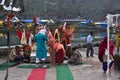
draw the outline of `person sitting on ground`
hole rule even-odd
[[[29,45],[24,45],[23,48],[24,58],[24,62],[30,62],[30,58],[31,50],[31,46]]]
[[[18,46],[14,46],[16,47],[12,49],[9,56],[9,60],[11,61],[20,63],[23,62],[23,58],[24,60],[23,55],[21,52],[21,48]]]
[[[67,44],[66,51],[66,58],[70,58],[74,51],[73,52],[72,45],[70,43],[68,46]]]
[[[69,60],[68,61],[69,64],[75,64],[76,65],[82,62],[82,56],[80,50],[81,46],[80,48],[80,45],[75,46],[73,49],[72,47],[73,52]]]
[[[54,49],[56,50],[55,59],[56,63],[60,63],[59,64],[63,63],[64,59],[65,52],[64,47],[62,44],[61,45],[57,39],[54,45]]]

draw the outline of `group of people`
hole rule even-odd
[[[9,60],[11,61],[20,62],[20,64],[23,60],[23,53],[22,55],[21,50],[19,46],[14,46],[16,47],[12,49],[9,56]]]
[[[29,45],[23,45],[22,47],[20,46],[14,46],[16,47],[12,49],[9,55],[9,60],[13,62],[21,63],[26,62],[30,62],[30,58],[31,48]]]
[[[69,49],[70,46],[71,48],[70,40],[71,34],[72,36],[73,29],[68,28],[68,27],[65,22],[64,25],[61,26],[52,32],[47,28],[43,25],[36,25],[35,35],[32,35],[32,38],[31,38],[29,33],[25,33],[29,31],[26,31],[24,28],[23,33],[19,30],[17,30],[17,34],[19,38],[21,41],[22,47],[17,46],[11,50],[11,52],[9,56],[10,61],[16,61],[16,60],[20,62],[20,63],[23,62],[30,62],[30,55],[33,53],[35,53],[36,61],[35,59],[36,65],[36,67],[38,67],[40,62],[42,62],[43,67],[46,67],[45,62],[47,58],[47,54],[49,53],[50,55],[50,59],[51,65],[59,64],[63,63],[64,60],[70,58],[72,59],[68,60],[73,63],[73,62],[78,63],[80,62],[81,54],[80,56],[78,51],[75,52],[75,54],[72,48]],[[69,54],[68,50],[69,52],[71,49],[72,53],[70,52]],[[19,47],[19,52],[18,49],[16,47]],[[30,45],[29,42],[32,42]],[[27,37],[24,36],[28,35],[27,36]],[[30,40],[29,38],[30,36]],[[15,59],[12,59],[13,58]]]
[[[43,26],[38,26],[36,30],[36,33],[33,40],[36,44],[36,67],[40,66],[39,65],[40,59],[42,61],[43,65],[43,67],[46,67],[45,62],[45,61],[47,57],[47,52],[51,53],[50,54],[50,59],[51,65],[59,64],[63,63],[63,62],[65,59],[66,54],[66,50],[64,44],[60,43],[59,39],[57,38],[56,40],[52,33],[49,29],[45,30],[47,29],[43,28]]]
[[[37,25],[36,29],[36,33],[33,38],[32,43],[33,43],[37,46],[36,47],[34,52],[36,52],[36,67],[38,67],[41,60],[42,62],[43,67],[46,67],[45,62],[45,61],[47,57],[47,52],[51,53],[50,54],[50,61],[52,65],[59,64],[63,63],[64,60],[70,58],[69,59],[69,63],[77,63],[77,64],[81,62],[82,60],[82,56],[79,50],[79,48],[73,49],[72,50],[70,42],[69,40],[69,45],[68,43],[66,47],[65,45],[67,44],[61,43],[60,44],[59,38],[56,39],[52,32],[48,29],[44,28],[46,27],[42,25]],[[105,73],[106,73],[108,65],[107,58],[108,52],[109,52],[109,56],[110,60],[109,68],[110,70],[114,62],[114,57],[113,59],[114,54],[113,53],[114,49],[114,45],[111,40],[110,42],[109,40],[109,51],[107,50],[107,35],[100,44],[98,50],[98,58],[103,65],[103,69]],[[14,50],[13,48],[11,51],[11,53],[9,57],[11,61],[16,61],[23,62],[21,61],[26,60],[30,61],[30,54],[32,49],[33,48],[28,45],[22,48],[22,52],[19,46],[16,46]],[[91,33],[87,36],[87,41],[85,42],[87,42],[86,46],[87,48],[86,53],[86,57],[94,57],[93,40],[94,42],[93,32],[89,32]],[[66,57],[67,55],[67,58]]]
[[[109,69],[110,73],[111,72],[112,66],[114,62],[114,52],[113,54],[114,50],[114,45],[112,41],[110,39],[109,44],[109,52],[108,49],[108,38],[106,35],[101,42],[98,48],[98,58],[99,60],[102,64],[102,68],[105,74],[108,69]],[[93,46],[93,32],[89,32],[91,33],[87,36],[87,46],[86,57],[90,57],[88,56],[95,57],[93,55],[94,51]],[[108,59],[108,57],[109,58],[109,62]],[[108,56],[109,54],[109,57]],[[108,67],[109,65],[109,68]]]

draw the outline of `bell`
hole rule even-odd
[[[13,7],[12,10],[16,12],[21,11],[21,8],[17,7],[19,8]]]
[[[3,5],[3,8],[6,10],[11,10],[12,8],[12,6],[10,4],[8,7],[5,5]]]
[[[0,4],[0,5],[4,5],[5,1],[6,0],[2,0]]]

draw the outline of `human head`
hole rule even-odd
[[[105,36],[103,40],[103,42],[106,42],[107,44],[107,36]]]
[[[38,33],[40,30],[44,28],[42,25],[38,25],[36,29],[36,33]]]
[[[57,39],[54,41],[57,43],[59,43],[59,40]]]
[[[93,35],[93,32],[91,30],[90,34]]]
[[[15,50],[18,50],[19,48],[19,46],[15,46]]]

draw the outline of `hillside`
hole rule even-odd
[[[107,13],[119,13],[120,11],[120,7],[119,9],[120,1],[118,0],[113,1],[115,0],[24,0],[24,4],[25,8],[24,16],[22,17],[27,18],[33,18],[34,14],[34,13],[38,13],[36,14],[41,18],[50,18],[54,19],[61,18],[59,19],[68,18],[78,18],[91,19],[95,21],[104,21],[106,18]]]

